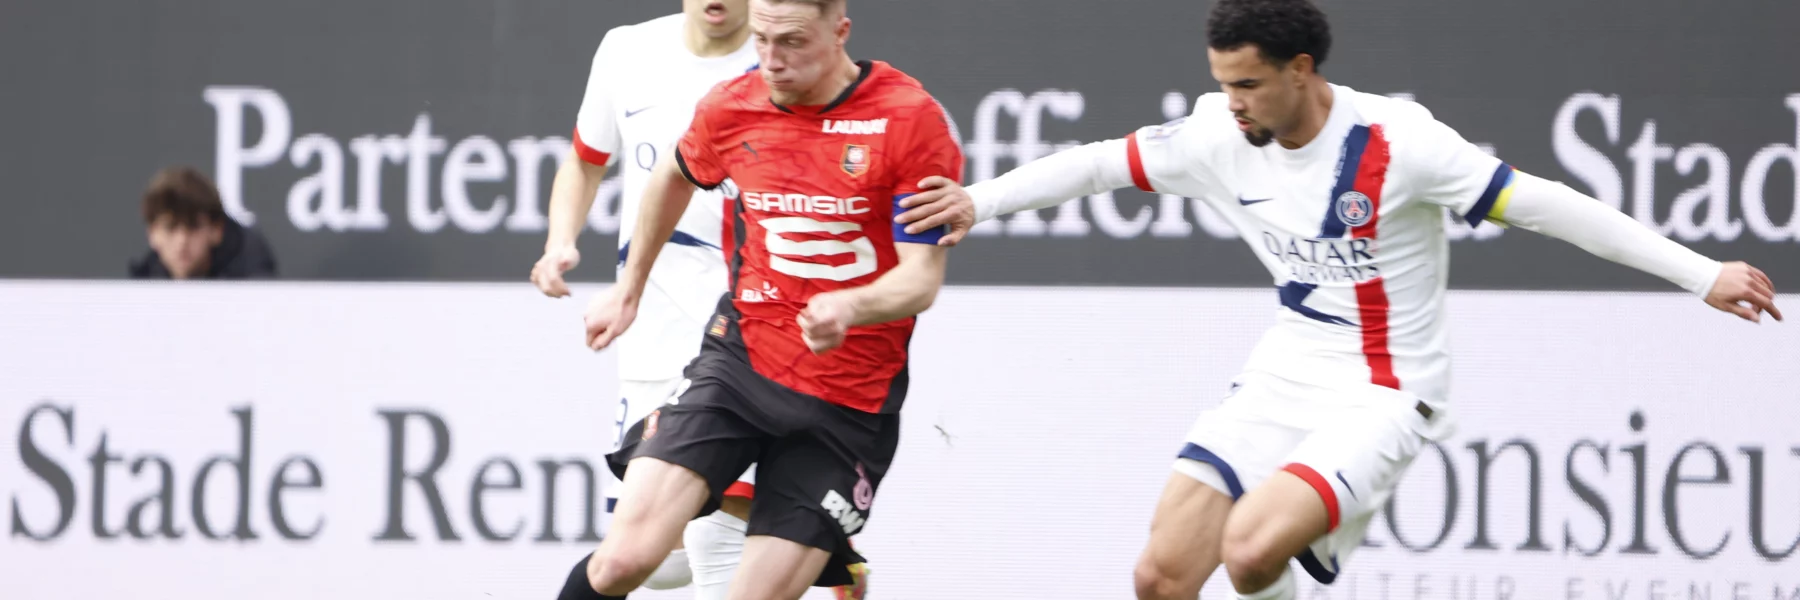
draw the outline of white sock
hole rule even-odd
[[[1240,600],[1294,600],[1297,596],[1296,582],[1293,569],[1284,569],[1282,576],[1274,584],[1260,591],[1250,594],[1235,593],[1234,597]]]
[[[653,590],[668,590],[675,589],[688,585],[693,579],[693,574],[689,566],[689,562],[685,549],[677,549],[672,551],[644,583],[643,587]]]
[[[733,574],[741,561],[747,524],[742,520],[722,511],[716,511],[710,515],[690,522],[684,531],[684,545],[689,555],[695,589],[695,600],[726,600]]]

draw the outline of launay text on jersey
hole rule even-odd
[[[871,120],[832,120],[828,119],[823,121],[823,132],[840,134],[861,135],[885,134],[888,122],[886,118]]]

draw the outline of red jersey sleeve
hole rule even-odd
[[[904,155],[907,159],[898,168],[898,180],[894,196],[894,214],[902,212],[899,201],[920,191],[919,182],[928,177],[941,176],[958,182],[962,181],[965,162],[951,115],[938,102],[928,97],[929,104],[920,111],[920,116],[912,121],[910,128],[911,140]],[[906,233],[904,225],[896,224],[893,229],[895,242],[934,244],[948,231],[947,226],[915,234]]]
[[[721,95],[726,93],[722,85],[717,87],[697,105],[688,130],[679,141],[675,158],[684,177],[699,188],[710,190],[716,188],[727,178],[725,166],[718,153],[719,139],[714,127],[724,116],[720,100]]]

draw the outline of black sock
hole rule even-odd
[[[601,594],[594,590],[587,576],[587,570],[589,562],[593,555],[591,553],[576,564],[569,575],[562,590],[556,600],[626,600],[626,595],[612,596]]]

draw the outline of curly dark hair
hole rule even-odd
[[[1249,44],[1255,45],[1264,59],[1281,66],[1301,54],[1311,55],[1315,71],[1326,61],[1331,43],[1330,29],[1324,13],[1308,0],[1219,0],[1210,13],[1207,33],[1209,46],[1216,50],[1227,51]]]

